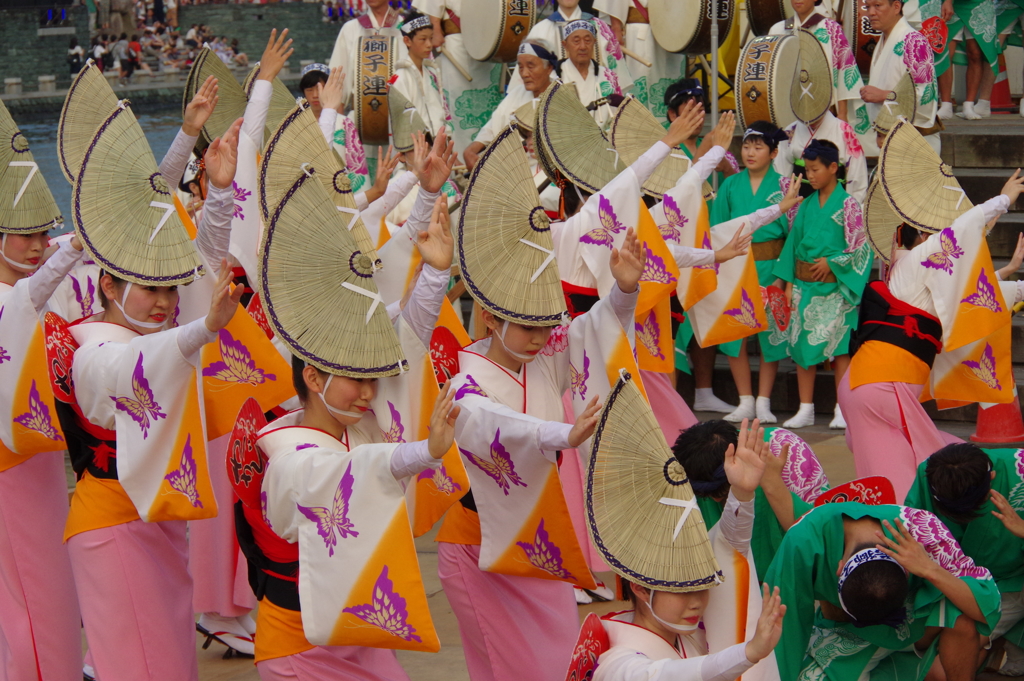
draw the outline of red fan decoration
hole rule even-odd
[[[248,507],[257,510],[261,508],[261,490],[267,459],[256,444],[257,434],[268,422],[260,405],[254,398],[248,398],[238,413],[226,454],[226,463],[229,480],[238,498]]]
[[[933,50],[937,54],[942,53],[945,49],[949,35],[948,28],[945,22],[939,17],[935,16],[927,19],[922,22],[921,32],[927,39]]]
[[[593,673],[597,666],[597,662],[600,655],[611,647],[609,637],[596,613],[590,613],[586,618],[581,628],[566,677],[566,681],[588,681],[593,678]]]
[[[897,504],[893,486],[889,479],[881,476],[875,476],[855,480],[824,492],[815,500],[814,505],[819,506],[829,503],[856,502],[868,505]]]
[[[762,288],[762,297],[766,302],[769,310],[775,320],[776,324],[780,330],[785,331],[788,327],[791,314],[791,310],[784,291],[777,286],[772,285],[767,287]]]

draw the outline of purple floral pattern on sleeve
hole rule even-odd
[[[834,67],[840,71],[842,71],[847,68],[856,66],[856,61],[848,41],[841,25],[835,21],[827,18],[824,23],[829,35],[833,55]]]
[[[847,243],[847,247],[844,252],[849,253],[853,253],[863,246],[866,240],[866,234],[864,228],[862,209],[855,199],[848,196],[844,203],[844,220],[845,238]]]
[[[782,472],[783,481],[788,489],[807,503],[813,503],[829,486],[827,476],[813,451],[805,441],[793,432],[782,428],[772,431],[768,442],[770,451],[774,456],[780,456],[784,446],[789,445],[789,454]]]
[[[912,31],[905,36],[904,45],[903,61],[916,85],[931,85],[935,78],[932,51],[927,39],[920,32]]]
[[[605,51],[618,60],[622,60],[624,56],[617,39],[610,26],[602,20],[595,18],[593,21],[600,35],[606,41]]]
[[[964,554],[960,546],[943,523],[932,513],[924,510],[902,507],[900,514],[900,518],[909,532],[924,548],[933,559],[945,570],[958,578],[965,577],[984,580],[991,580],[992,576],[989,570],[975,564],[973,560]]]

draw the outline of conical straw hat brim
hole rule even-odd
[[[612,123],[611,132],[612,145],[619,153],[622,163],[626,166],[631,165],[652,147],[657,142],[665,136],[665,128],[659,124],[654,115],[638,100],[631,96],[625,99],[618,109]],[[668,191],[691,166],[690,159],[680,150],[674,149],[666,159],[660,163],[643,187],[644,192],[659,199]]]
[[[261,298],[269,321],[280,339],[302,360],[328,373],[355,378],[376,378],[396,375],[408,368],[397,337],[373,279],[373,262],[359,252],[344,220],[315,176],[319,171],[313,169],[313,178],[298,170],[292,186],[267,223],[259,253],[259,283]]]
[[[57,148],[61,169],[68,182],[73,184],[80,170],[85,153],[98,128],[115,109],[119,101],[100,69],[90,59],[76,76],[71,85],[65,98],[57,129]]]
[[[902,221],[892,210],[885,198],[877,177],[869,188],[866,196],[864,213],[865,221],[865,230],[867,239],[877,256],[886,264],[891,264],[891,257],[894,236]]]
[[[144,285],[169,286],[189,283],[203,270],[195,247],[175,207],[173,192],[160,172],[143,132],[130,108],[122,106],[116,109],[100,127],[86,152],[79,177],[74,187],[72,209],[76,232],[86,249],[102,268],[123,279]]]
[[[555,82],[541,97],[538,107],[536,143],[544,146],[544,152],[548,159],[564,178],[592,194],[597,193],[626,167],[613,149],[611,144],[580,100],[574,87],[567,87],[564,83]]]
[[[666,444],[664,435],[648,403],[629,374],[622,371],[622,376],[606,399],[602,416],[593,438],[593,451],[588,470],[586,504],[589,532],[595,546],[613,571],[628,580],[659,591],[686,592],[705,590],[722,581],[723,576],[712,549],[704,522],[685,472]],[[686,508],[664,502],[668,500],[690,503],[694,506],[676,537],[676,527]]]
[[[911,76],[908,72],[901,78],[885,103],[881,106],[874,125],[877,132],[884,135],[888,134],[901,116],[910,121],[914,120],[917,103],[916,88]]]
[[[303,100],[302,104],[294,106],[269,139],[261,165],[261,180],[258,186],[260,204],[264,221],[268,220],[294,183],[295,175],[304,168],[317,170],[315,174],[348,226],[351,222],[350,232],[360,252],[368,256],[377,267],[380,263],[373,242],[358,212],[349,177],[338,155],[326,144],[318,122]]]
[[[825,114],[831,104],[832,96],[832,71],[822,45],[811,32],[801,28],[797,32],[800,43],[800,54],[797,67],[790,93],[790,102],[794,115],[800,120],[806,123],[812,123]]]
[[[514,113],[515,120],[520,130],[529,133],[533,132],[536,128],[537,114],[537,103],[535,99],[531,99],[517,109]]]
[[[399,152],[408,152],[414,148],[413,133],[417,131],[427,131],[427,127],[419,113],[409,100],[399,89],[392,85],[388,92],[388,101],[389,113],[392,131],[392,141],[394,149]]]
[[[553,258],[553,245],[548,218],[540,204],[526,154],[514,123],[504,130],[481,155],[464,196],[457,235],[457,253],[462,277],[470,294],[483,308],[504,319],[531,326],[552,326],[560,323],[565,309],[557,264]]]
[[[922,230],[933,232],[943,229],[973,207],[960,186],[952,171],[911,123],[904,119],[897,122],[887,138],[880,153],[878,173],[886,199],[900,220]]]
[[[183,108],[191,100],[198,88],[202,86],[208,76],[212,75],[218,79],[218,102],[202,130],[202,136],[207,144],[223,135],[237,119],[244,116],[247,103],[245,93],[232,72],[217,55],[212,52],[208,47],[204,47],[195,60],[189,75],[188,83],[192,86],[192,93],[186,91],[187,100],[183,99]]]
[[[25,136],[21,133],[6,107],[0,101],[0,158],[0,232],[27,234],[41,232],[57,227],[64,221],[50,190],[34,159]]]

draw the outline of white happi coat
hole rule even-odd
[[[931,47],[926,38],[911,27],[906,18],[901,18],[887,37],[883,36],[876,46],[872,56],[869,84],[887,91],[893,90],[903,76],[909,72],[914,80],[917,99],[916,113],[912,123],[915,127],[926,129],[935,125],[938,101]],[[940,133],[934,133],[924,137],[938,154],[941,149]],[[882,105],[868,103],[868,111],[871,121],[875,120]]]

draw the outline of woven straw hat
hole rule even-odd
[[[261,180],[258,185],[259,199],[264,221],[268,221],[294,183],[296,175],[304,169],[316,168],[315,176],[322,185],[344,221],[359,250],[370,258],[376,269],[381,266],[372,240],[360,216],[344,164],[333,149],[326,145],[317,121],[304,99],[284,119],[269,139],[261,164]]]
[[[894,212],[886,200],[879,181],[877,178],[871,183],[866,196],[864,212],[865,228],[867,239],[877,256],[887,265],[891,264],[894,234],[903,222]]]
[[[247,101],[245,93],[232,72],[216,54],[206,46],[199,53],[193,63],[188,76],[182,102],[182,112],[183,116],[187,106],[209,75],[218,78],[218,102],[199,135],[204,146],[210,144],[213,140],[223,135],[237,119],[244,116]]]
[[[800,56],[790,92],[790,102],[794,115],[804,123],[811,123],[824,115],[831,105],[832,95],[832,72],[826,55],[821,44],[812,33],[800,28],[797,32],[800,42]]]
[[[408,152],[414,148],[412,133],[419,131],[429,132],[428,128],[420,115],[409,99],[397,88],[392,85],[388,92],[388,103],[392,134],[392,143],[395,150],[399,152]]]
[[[355,378],[392,377],[407,369],[407,363],[373,278],[373,261],[359,250],[347,227],[347,219],[339,213],[317,176],[321,170],[310,167],[292,172],[293,183],[267,223],[259,251],[259,289],[267,318],[279,337],[305,362],[331,374]]]
[[[541,96],[538,104],[536,145],[542,152],[557,175],[551,173],[545,164],[545,170],[554,182],[560,177],[593,194],[598,192],[620,172],[626,168],[605,135],[581,102],[573,86],[555,81]]]
[[[587,522],[592,541],[613,571],[628,580],[658,591],[687,592],[705,590],[723,581],[723,575],[715,558],[705,525],[685,471],[672,454],[650,406],[629,374],[622,370],[619,380],[607,398],[601,418],[593,437],[593,452],[589,463],[586,500]]]
[[[274,130],[279,126],[281,122],[295,107],[297,99],[279,77],[275,77],[272,83],[272,89],[271,100],[268,108],[265,126],[264,140],[268,139]],[[260,65],[257,61],[256,66],[249,72],[243,82],[242,87],[247,99],[251,96],[253,87],[260,72]]]
[[[886,200],[900,220],[918,229],[934,233],[946,227],[973,207],[954,175],[952,169],[946,165],[920,133],[905,119],[900,119],[894,126],[886,139],[879,156],[878,175]]]
[[[910,74],[906,73],[897,83],[895,89],[890,92],[880,109],[874,124],[876,131],[883,135],[887,135],[901,116],[912,122],[916,113],[917,99],[915,85]]]
[[[535,97],[518,108],[513,114],[514,119],[521,134],[528,134],[533,133],[536,127],[537,115],[537,108],[538,100]]]
[[[647,107],[634,97],[629,95],[620,105],[613,120],[611,130],[611,139],[613,147],[618,151],[622,162],[626,166],[631,165],[665,136],[665,129],[657,120]],[[692,163],[688,156],[680,150],[674,150],[655,170],[642,188],[645,193],[659,200],[689,169]],[[710,200],[714,195],[712,187],[705,181],[703,189],[705,199]]]
[[[58,125],[57,136],[57,150],[62,172],[69,183],[73,184],[80,170],[84,155],[98,128],[118,106],[118,98],[111,88],[99,67],[90,59],[75,77],[67,93]]]
[[[526,154],[516,128],[513,123],[501,133],[481,155],[464,196],[457,235],[457,254],[463,280],[472,297],[484,308],[500,318],[531,326],[553,326],[559,324],[566,310],[547,215],[541,207]]]
[[[100,126],[86,151],[72,197],[73,222],[78,236],[93,259],[104,269],[118,277],[142,285],[171,286],[190,283],[203,269],[195,247],[175,207],[173,190],[160,173],[152,152],[142,130],[130,108],[123,102]]]
[[[63,217],[43,176],[39,173],[28,143],[4,105],[0,103],[0,187],[0,233],[28,234],[42,232],[62,224]]]

